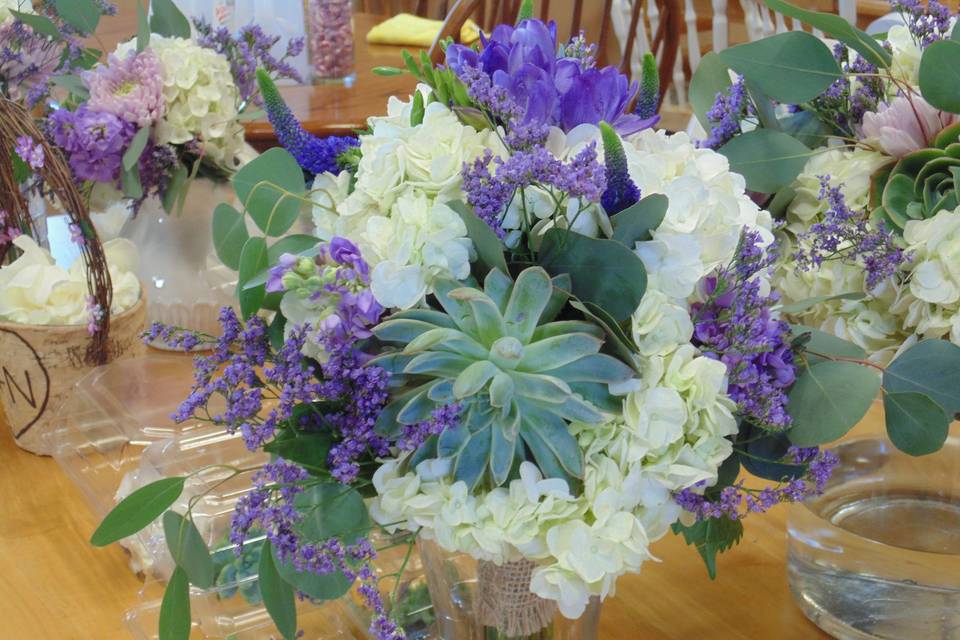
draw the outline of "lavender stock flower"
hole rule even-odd
[[[49,133],[55,144],[65,152],[76,179],[112,183],[120,179],[122,157],[135,133],[135,126],[113,114],[96,112],[89,109],[84,104],[75,111],[70,111],[65,108],[56,109],[49,117]]]

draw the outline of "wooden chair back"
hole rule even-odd
[[[598,27],[599,34],[596,38],[587,33],[588,40],[597,44],[597,56],[599,65],[619,64],[621,71],[631,78],[640,69],[629,63],[635,55],[641,56],[646,51],[653,51],[657,56],[662,96],[672,80],[672,72],[678,58],[682,25],[681,0],[649,0],[656,9],[658,18],[655,23],[641,24],[641,5],[638,1],[631,10],[628,36],[619,43],[610,35],[614,25],[613,8],[614,0],[602,0],[602,4],[585,0],[539,0],[534,2],[534,15],[544,20],[552,19],[551,8],[560,16],[565,9],[571,9],[570,21],[557,20],[570,27],[558,34],[558,39],[562,42],[579,33],[590,18]],[[522,0],[458,0],[453,5],[430,52],[431,59],[438,64],[444,55],[438,43],[450,37],[456,40],[459,36],[461,27],[467,19],[472,18],[488,31],[500,23],[515,23]],[[584,9],[603,8],[599,16],[585,15]]]
[[[364,13],[380,16],[391,16],[401,13],[408,13],[419,16],[436,19],[442,19],[447,15],[449,2],[445,0],[354,0],[358,11]]]

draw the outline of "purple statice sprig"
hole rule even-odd
[[[707,279],[704,284],[705,301],[693,304],[691,310],[694,321],[693,342],[705,356],[724,362],[728,372],[728,396],[735,402],[742,417],[764,429],[781,431],[793,424],[787,408],[788,400],[787,392],[796,378],[790,326],[773,312],[780,299],[776,292],[765,295],[761,293],[760,276],[771,269],[777,257],[770,247],[764,247],[759,232],[749,229],[743,233],[736,255],[732,263]]]
[[[831,186],[831,179],[829,175],[818,176],[820,183],[819,200],[825,201],[828,207],[821,220],[811,225],[808,230],[797,236],[799,249],[793,254],[797,271],[808,271],[819,268],[827,261],[835,260],[863,267],[866,275],[866,289],[871,290],[896,273],[904,263],[910,260],[910,254],[897,244],[897,236],[881,223],[875,226],[870,221],[867,213],[852,210],[846,203],[845,198],[840,187]]]
[[[266,34],[260,25],[250,24],[243,27],[234,35],[227,27],[216,28],[202,18],[194,18],[193,23],[197,33],[197,43],[201,46],[211,49],[225,56],[229,63],[233,77],[239,92],[242,104],[252,104],[263,105],[259,93],[256,75],[259,68],[275,79],[290,79],[302,85],[303,79],[298,71],[289,62],[302,53],[305,46],[304,38],[293,38],[288,41],[284,54],[278,58],[272,52],[275,46],[280,40],[282,36]]]
[[[951,32],[951,20],[952,16],[949,8],[937,0],[928,0],[925,4],[918,0],[891,0],[890,4],[892,9],[900,14],[916,44],[924,48],[932,43],[949,37]]]
[[[502,238],[505,234],[502,224],[502,219],[508,205],[518,191],[530,186],[537,186],[557,192],[558,208],[566,198],[579,198],[582,202],[599,203],[607,185],[605,168],[598,160],[596,143],[592,141],[567,162],[559,160],[543,146],[537,146],[525,151],[518,152],[506,159],[498,157],[494,158],[489,150],[471,163],[465,163],[463,169],[463,189],[467,196],[467,200],[478,216],[483,220]],[[490,164],[494,164],[494,173],[490,171]]]
[[[885,81],[878,73],[878,68],[858,54],[851,58],[849,48],[844,43],[837,43],[833,49],[833,55],[844,73],[837,79],[822,93],[805,106],[831,128],[848,137],[854,138],[866,112],[876,111],[886,94]]]
[[[716,496],[705,495],[703,484],[676,492],[673,497],[681,508],[694,515],[700,520],[725,517],[734,520],[742,519],[751,513],[764,513],[780,503],[796,502],[821,495],[839,462],[839,458],[833,452],[815,447],[809,448],[790,447],[783,461],[796,466],[804,466],[805,470],[802,476],[758,490],[747,488],[743,479],[725,487]]]
[[[713,104],[706,114],[707,120],[712,124],[708,137],[698,143],[700,147],[717,150],[734,137],[742,132],[741,124],[752,110],[747,93],[744,79],[741,75],[736,81],[724,90],[717,93]]]
[[[427,420],[408,425],[403,425],[402,431],[397,441],[397,447],[404,451],[413,451],[417,449],[432,436],[454,428],[460,423],[460,417],[462,410],[462,403],[451,403],[436,407]]]
[[[31,137],[23,134],[16,139],[15,152],[27,166],[34,171],[38,171],[44,167],[45,161],[45,154],[43,146]]]
[[[24,103],[29,109],[39,104],[49,95],[54,76],[66,74],[75,71],[84,55],[84,48],[77,36],[76,30],[60,19],[54,10],[50,17],[60,32],[60,37],[53,38],[36,31],[14,16],[0,23],[0,94],[14,101]]]

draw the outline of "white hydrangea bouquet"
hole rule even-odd
[[[787,304],[812,299],[817,303],[789,306],[793,319],[854,342],[871,360],[885,365],[921,340],[938,337],[960,345],[960,277],[956,257],[960,247],[960,208],[953,171],[960,146],[960,94],[947,74],[960,60],[960,48],[951,37],[956,20],[937,0],[924,4],[910,0],[892,0],[891,6],[904,20],[878,40],[854,29],[835,16],[804,11],[779,0],[769,0],[769,7],[819,28],[839,40],[833,49],[806,33],[782,34],[709,57],[694,85],[701,98],[701,118],[712,134],[705,143],[730,159],[733,169],[746,175],[748,188],[771,195],[769,209],[784,222],[781,244],[783,257],[775,278]],[[778,51],[771,66],[756,65],[775,47]],[[728,68],[737,73],[731,84]]]
[[[407,55],[406,68],[423,82],[409,101],[391,98],[386,117],[371,118],[369,130],[339,158],[343,172],[319,174],[308,192],[295,161],[329,152],[329,143],[299,130],[268,77],[260,79],[270,119],[293,146],[269,151],[240,170],[233,181],[245,212],[220,207],[215,229],[222,259],[238,264],[241,318],[224,309],[219,339],[156,325],[149,335],[189,349],[207,340],[214,353],[197,360],[195,389],[175,418],[208,420],[240,435],[251,449],[275,453],[272,462],[252,470],[252,491],[241,500],[233,520],[233,543],[263,539],[259,576],[264,602],[284,638],[296,637],[295,593],[320,600],[342,597],[353,585],[374,611],[371,633],[380,639],[405,637],[389,597],[404,570],[383,576],[372,567],[381,529],[398,536],[389,541],[421,539],[425,562],[445,554],[467,554],[477,565],[470,612],[489,638],[560,637],[574,620],[613,592],[619,575],[640,571],[655,541],[672,530],[697,548],[713,576],[717,553],[740,541],[743,515],[821,492],[836,459],[818,446],[841,436],[862,418],[880,390],[906,401],[935,403],[945,424],[960,402],[957,391],[910,355],[957,375],[960,355],[921,341],[883,373],[851,343],[782,321],[778,293],[771,288],[774,240],[770,215],[755,204],[723,155],[654,129],[658,90],[652,57],[639,87],[611,68],[598,68],[582,37],[559,46],[554,25],[531,19],[528,2],[517,26],[501,25],[475,50],[450,44],[442,68]],[[176,568],[163,601],[162,632],[183,639],[189,630],[189,584],[209,587],[209,558],[187,510],[163,515]],[[132,533],[173,505],[186,479],[168,478],[136,490],[103,521],[92,541],[102,546]],[[427,572],[433,605],[442,616],[446,602],[465,599],[442,584],[451,567]],[[906,415],[887,415],[890,432],[935,448]],[[317,236],[288,234],[304,205],[313,207]],[[211,398],[225,399],[226,409],[208,412]],[[265,235],[247,234],[246,214]],[[770,484],[740,477],[741,467]]]

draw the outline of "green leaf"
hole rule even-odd
[[[290,229],[299,216],[305,191],[305,185],[302,169],[290,153],[281,148],[274,148],[267,151],[240,169],[232,180],[237,195],[260,229],[268,236],[280,236]]]
[[[158,629],[159,633],[158,640],[189,640],[192,624],[190,605],[189,586],[187,575],[181,567],[177,567],[173,572],[165,590],[160,609]]]
[[[523,0],[519,8],[517,18],[517,23],[518,25],[521,21],[533,18],[533,0]]]
[[[249,236],[246,226],[244,216],[228,203],[221,203],[214,209],[212,227],[213,243],[217,256],[224,265],[235,271],[239,270],[241,262],[241,253]]]
[[[243,287],[247,281],[269,267],[266,240],[260,237],[251,237],[244,243],[240,257],[238,280],[238,294],[242,315],[245,320],[249,318],[259,310],[266,294],[264,284],[251,288]]]
[[[747,91],[752,101],[756,108],[758,118],[762,127],[773,130],[780,131],[781,127],[780,123],[776,116],[775,105],[771,99],[752,81],[746,81],[746,87]]]
[[[783,0],[764,0],[765,4],[774,11],[788,17],[796,18],[809,25],[823,31],[834,38],[843,42],[859,53],[872,64],[881,68],[889,68],[892,58],[891,53],[885,50],[876,38],[855,27],[838,15],[830,13],[809,11],[793,5]]]
[[[899,355],[887,368],[883,377],[883,385],[886,392],[891,393],[917,392],[925,395],[942,407],[949,416],[954,416],[960,412],[960,347],[945,340],[928,339],[918,343]]]
[[[960,112],[960,42],[953,40],[942,40],[931,44],[924,50],[919,67],[919,84],[922,96],[930,104],[939,109],[955,113]]]
[[[264,540],[260,555],[260,560],[258,570],[258,582],[264,605],[282,636],[287,640],[293,640],[297,633],[297,619],[295,595],[292,586],[282,578],[277,568],[272,550],[272,546],[269,540]]]
[[[814,446],[833,441],[844,435],[863,418],[880,391],[880,377],[874,369],[857,363],[842,361],[823,361],[807,368],[800,374],[789,393],[789,405],[794,424],[788,434],[791,441],[798,446]]]
[[[137,52],[141,52],[145,50],[149,44],[151,32],[147,13],[140,0],[136,0],[137,10],[138,24],[136,40],[136,48]]]
[[[143,191],[138,168],[135,166],[129,170],[123,170],[121,174],[121,180],[122,190],[125,196],[132,199],[138,199],[143,196]]]
[[[778,121],[781,130],[792,136],[805,145],[811,148],[817,148],[823,146],[831,136],[832,132],[828,124],[823,121],[817,114],[811,111],[804,110],[787,116]]]
[[[274,548],[273,552],[275,565],[282,579],[299,591],[314,599],[324,601],[335,600],[343,596],[349,591],[353,581],[349,579],[341,572],[333,572],[326,574],[318,574],[310,572],[298,572],[291,562],[281,562]]]
[[[275,265],[279,260],[280,256],[286,253],[296,255],[300,255],[315,247],[321,240],[315,236],[304,234],[294,234],[283,238],[269,247],[268,252],[268,260],[270,265]]]
[[[730,160],[730,170],[744,176],[748,189],[765,193],[773,193],[790,184],[801,171],[813,152],[795,138],[784,133],[765,129],[756,129],[733,138],[718,151]]]
[[[806,359],[812,364],[826,360],[823,356],[830,356],[862,360],[867,358],[866,352],[858,345],[822,331],[801,325],[791,325],[791,329],[795,339],[803,339]]]
[[[820,94],[842,75],[840,67],[825,43],[811,34],[803,31],[790,31],[722,50],[719,54],[722,61],[733,70],[741,74],[761,91],[774,100],[792,104],[807,102]]]
[[[368,513],[362,497],[357,491],[338,483],[328,481],[307,488],[296,496],[294,504],[303,517],[297,526],[299,532],[307,541],[321,542],[334,536],[349,544],[365,535],[370,525]]]
[[[412,128],[422,124],[425,113],[423,94],[418,90],[414,92],[411,109],[410,124]]]
[[[613,239],[623,244],[632,250],[637,242],[652,239],[652,232],[656,230],[662,222],[666,214],[669,205],[667,197],[661,194],[653,194],[642,199],[633,205],[614,215],[611,219],[613,230]]]
[[[791,314],[798,314],[824,302],[835,300],[851,300],[853,301],[865,299],[866,294],[862,292],[850,292],[846,293],[813,297],[798,301],[791,304],[783,305],[780,309],[782,313]]]
[[[191,27],[189,21],[172,0],[151,0],[152,16],[150,22],[150,27],[153,32],[163,36],[189,39],[191,35]]]
[[[741,540],[743,533],[743,526],[741,521],[724,517],[701,520],[688,527],[678,522],[672,524],[672,529],[675,534],[682,534],[687,545],[694,545],[704,561],[710,579],[716,579],[716,558],[718,554],[731,548]]]
[[[950,39],[956,41],[960,41],[960,21],[957,21],[952,29]]]
[[[551,275],[570,274],[573,292],[581,300],[594,303],[619,322],[627,320],[637,308],[645,292],[647,276],[642,260],[632,251],[619,242],[612,240],[590,238],[569,230],[551,229],[544,234],[540,250],[540,262]]]
[[[169,184],[162,197],[162,202],[165,212],[170,213],[174,213],[175,209],[179,212],[185,199],[186,192],[189,188],[189,174],[185,165],[178,162],[177,167]]]
[[[99,23],[102,11],[95,0],[54,0],[54,6],[59,16],[66,22],[76,28],[84,35],[94,34]]]
[[[712,124],[706,115],[713,105],[718,93],[726,91],[730,85],[729,69],[717,53],[708,51],[703,57],[692,77],[689,90],[689,101],[697,118],[706,131],[710,131]]]
[[[56,25],[48,18],[44,16],[32,13],[27,13],[11,10],[10,14],[29,27],[35,32],[49,37],[55,40],[61,40],[62,36]]]
[[[78,75],[72,74],[61,75],[53,76],[51,80],[55,84],[64,88],[73,95],[81,99],[85,99],[89,97],[89,92],[82,80]]]
[[[185,571],[191,583],[203,589],[210,588],[214,582],[214,564],[207,546],[192,519],[185,518],[175,511],[168,510],[163,516],[162,522],[167,546],[176,564]]]
[[[137,166],[140,158],[149,140],[151,131],[149,127],[143,127],[137,133],[131,141],[130,145],[122,156],[122,163],[124,170],[130,171]]]
[[[503,244],[491,227],[478,217],[470,207],[461,201],[451,201],[446,204],[457,213],[463,221],[467,229],[468,234],[477,251],[479,262],[483,268],[480,276],[484,275],[491,269],[498,269],[505,274],[510,274],[504,255]]]
[[[310,470],[322,470],[327,468],[327,457],[332,444],[331,436],[326,433],[298,433],[287,437],[276,439],[264,446],[264,450],[290,461],[302,465]]]
[[[889,438],[898,449],[912,456],[920,456],[933,453],[941,449],[946,440],[950,424],[950,419],[939,404],[924,394],[913,392],[889,393],[884,395],[884,405],[886,426]]]
[[[282,347],[285,341],[284,332],[285,334],[286,318],[280,313],[276,313],[268,328],[268,335],[271,345],[275,351],[279,351]]]
[[[173,477],[158,480],[136,490],[114,507],[101,523],[91,537],[91,544],[102,547],[127,537],[141,530],[155,520],[175,502],[182,492],[186,477]]]

